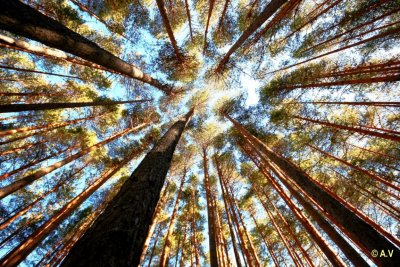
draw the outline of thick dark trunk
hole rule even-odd
[[[2,1],[2,7],[0,10],[0,28],[7,31],[23,36],[72,54],[122,74],[149,84],[154,86],[167,94],[171,94],[172,88],[166,85],[146,74],[137,67],[126,62],[103,49],[93,42],[69,29],[55,20],[42,14],[29,6],[16,0],[10,0],[8,1]]]
[[[92,106],[107,106],[123,104],[140,103],[147,102],[151,100],[131,100],[129,101],[121,101],[99,102],[88,102],[66,103],[54,103],[32,104],[10,104],[0,105],[0,113],[18,112],[38,110],[64,109],[67,108],[87,107]]]
[[[252,23],[242,34],[239,38],[232,46],[219,63],[216,69],[221,71],[228,61],[231,55],[236,52],[236,51],[253,33],[257,31],[259,27],[261,27],[263,23],[269,19],[281,6],[285,4],[288,0],[272,0],[265,8],[262,12]]]
[[[111,202],[106,209],[87,232],[76,244],[71,250],[62,265],[75,267],[82,266],[111,266],[121,267],[128,266],[137,267],[140,261],[141,251],[146,238],[165,178],[169,169],[175,148],[189,120],[193,113],[193,109],[188,112],[185,117],[177,121],[157,143],[142,161]]]
[[[325,213],[333,218],[345,229],[352,239],[370,251],[377,249],[378,251],[391,249],[396,254],[400,255],[400,249],[396,246],[384,236],[347,206],[346,206],[319,184],[300,169],[284,158],[276,154],[259,140],[253,136],[236,121],[232,119],[226,112],[225,116],[231,121],[244,137],[249,139],[254,145],[284,173],[313,199],[317,203],[323,208]],[[372,258],[376,263],[388,266],[396,266],[397,264],[391,258]]]

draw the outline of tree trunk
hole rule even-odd
[[[97,64],[84,60],[72,57],[68,55],[63,51],[34,45],[29,43],[22,40],[15,39],[11,37],[0,34],[0,45],[5,47],[11,49],[17,50],[55,60],[64,60],[71,63],[89,67],[97,69],[117,73],[113,70],[111,70]]]
[[[400,142],[400,136],[393,135],[385,133],[381,133],[374,131],[363,129],[359,126],[358,127],[341,125],[336,124],[318,120],[311,119],[294,115],[293,118],[295,118],[306,121],[335,128],[349,131],[361,134],[363,134],[371,136],[378,137],[389,140]]]
[[[251,212],[250,214],[253,220],[256,227],[257,231],[261,236],[274,263],[275,267],[279,267],[280,266],[277,260],[276,255],[275,255],[273,250],[269,242],[267,237],[266,237],[264,233],[259,226],[257,221],[253,214]]]
[[[224,200],[225,212],[227,217],[228,223],[229,228],[232,241],[232,245],[234,252],[237,267],[242,267],[240,259],[240,256],[238,252],[237,244],[235,235],[234,230],[232,227],[232,222],[229,210],[228,204],[226,198],[226,194],[222,183],[223,183],[222,179],[224,179],[222,171],[217,156],[215,156],[214,159],[215,164],[217,171],[218,176],[222,194],[223,202]]]
[[[203,55],[204,54],[207,48],[207,36],[209,27],[209,23],[212,15],[212,13],[214,6],[215,0],[209,0],[209,4],[208,15],[206,25],[204,36]]]
[[[192,219],[191,219],[193,235],[193,244],[194,248],[195,258],[196,267],[200,266],[200,257],[198,248],[197,235],[197,228],[195,219],[196,217],[195,209],[196,203],[196,190],[197,189],[193,188],[192,195]],[[240,267],[239,265],[238,267]]]
[[[1,131],[0,132],[0,137],[1,137],[22,132],[24,132],[46,128],[61,127],[68,125],[77,123],[81,121],[90,120],[92,119],[101,117],[105,115],[106,114],[101,114],[99,115],[89,116],[84,118],[76,119],[63,122],[54,123],[36,126],[24,127],[9,130]]]
[[[42,240],[62,222],[72,214],[75,210],[110,178],[132,159],[135,155],[134,153],[128,157],[115,167],[103,173],[103,175],[96,180],[93,184],[88,187],[76,197],[73,199],[61,209],[50,219],[29,236],[25,241],[21,243],[4,257],[2,259],[0,265],[5,267],[8,266],[16,266],[23,260],[40,244]]]
[[[259,27],[263,25],[265,21],[267,21],[279,8],[285,4],[289,0],[272,0],[265,8],[261,13],[251,24],[242,34],[236,42],[232,46],[219,63],[216,69],[218,71],[222,70],[228,61],[231,55],[236,52],[236,51],[253,33],[257,31]]]
[[[181,182],[178,191],[177,197],[175,201],[174,208],[170,218],[171,218],[165,239],[163,250],[161,255],[160,258],[159,266],[161,267],[168,266],[168,264],[167,260],[168,260],[171,247],[171,240],[175,224],[175,222],[179,206],[180,201],[182,196],[182,192],[183,188],[186,178],[187,171],[185,166],[181,180]]]
[[[167,94],[172,94],[172,88],[166,85],[146,74],[137,67],[126,62],[103,49],[93,42],[69,29],[53,19],[44,15],[27,5],[15,0],[10,0],[3,3],[0,12],[0,28],[4,30],[9,31],[15,34],[21,35],[47,45],[75,55],[84,59],[132,78],[136,79],[154,86]]]
[[[129,101],[113,101],[101,102],[97,101],[93,102],[86,102],[64,103],[54,103],[32,104],[10,104],[0,105],[0,113],[18,112],[38,110],[42,111],[43,110],[61,109],[72,108],[82,107],[99,106],[108,106],[124,104],[139,103],[148,102],[151,100],[131,100]]]
[[[42,177],[57,169],[58,169],[67,164],[89,153],[98,149],[108,143],[118,138],[131,132],[139,130],[147,126],[150,123],[143,123],[133,128],[126,129],[110,137],[105,140],[94,145],[88,148],[83,149],[77,153],[66,158],[50,166],[41,169],[18,180],[4,187],[0,188],[0,199],[1,199],[18,190],[32,183]]]
[[[0,68],[5,69],[13,70],[15,71],[32,73],[48,75],[53,76],[61,77],[65,78],[80,79],[80,77],[67,75],[60,74],[48,72],[40,71],[29,69],[14,67],[4,65],[0,65]],[[1,22],[0,25],[1,27]],[[1,18],[1,14],[0,16]]]
[[[72,174],[65,179],[64,179],[59,182],[50,190],[38,197],[38,198],[15,213],[14,215],[10,216],[0,224],[0,230],[2,230],[13,222],[18,218],[22,216],[31,209],[40,201],[44,199],[45,197],[59,189],[61,186],[65,185],[66,182],[74,176],[83,170],[90,162],[89,162],[85,164],[80,168]]]
[[[217,30],[218,32],[221,28],[223,24],[223,21],[227,12],[228,7],[230,2],[230,0],[225,0],[225,3],[221,14],[220,17],[217,28],[216,32]]]
[[[160,236],[161,232],[161,225],[159,225],[158,230],[156,234],[153,246],[151,251],[150,256],[148,263],[148,267],[150,267],[153,259],[157,243],[158,240]]]
[[[377,34],[373,36],[363,40],[354,43],[349,45],[343,46],[339,48],[322,54],[303,61],[287,66],[271,72],[270,72],[266,74],[271,74],[275,73],[292,68],[293,67],[298,66],[303,64],[335,53],[346,50],[350,48],[358,46],[362,44],[364,44],[374,40],[378,40],[387,37],[391,35],[394,35],[400,32],[400,27],[396,27],[398,28],[393,28]]]
[[[400,102],[341,102],[317,101],[314,101],[310,102],[300,102],[298,103],[305,104],[312,104],[335,105],[345,105],[364,106],[372,106],[391,107],[400,107]]]
[[[204,181],[204,185],[206,193],[207,210],[208,224],[209,244],[210,254],[210,263],[211,267],[218,267],[217,248],[216,242],[215,227],[215,217],[213,203],[212,205],[211,187],[209,179],[208,167],[207,154],[207,148],[203,146],[202,150],[203,154],[203,163]]]
[[[254,260],[254,265],[258,267],[262,266],[261,265],[254,246],[252,241],[249,235],[246,225],[244,221],[236,200],[234,196],[233,191],[231,187],[229,187],[228,190],[231,194],[230,198],[232,199],[233,209],[236,210],[239,218],[239,222],[240,222],[243,228],[243,230],[248,241],[252,257]]]
[[[177,44],[177,42],[174,36],[173,31],[170,24],[168,17],[167,12],[164,1],[162,0],[156,0],[157,5],[164,24],[164,26],[166,30],[172,46],[174,50],[176,57],[179,60],[181,60],[183,55],[182,54]]]
[[[312,145],[306,145],[313,149],[330,158],[334,159],[339,162],[366,175],[371,178],[380,182],[398,191],[400,191],[400,187],[399,187],[380,177],[361,168],[350,163],[334,156]]]
[[[42,144],[45,142],[43,141],[39,141],[41,142],[32,143],[28,143],[22,146],[6,150],[7,151],[0,152],[0,156],[3,156],[15,153],[22,150],[26,150],[32,147],[37,145]],[[0,133],[1,135],[1,131]]]
[[[324,213],[334,218],[338,224],[344,228],[353,240],[364,247],[366,251],[389,249],[400,254],[400,250],[391,242],[367,222],[347,206],[344,206],[336,197],[331,194],[323,187],[297,167],[290,162],[275,153],[258,139],[253,136],[236,121],[231,118],[228,114],[224,113],[225,117],[229,119],[243,136],[257,146],[260,151],[284,173],[313,199],[317,203],[324,209]],[[395,266],[394,261],[387,258],[372,258],[374,262],[388,266]]]
[[[184,118],[177,121],[157,143],[141,162],[106,209],[99,217],[94,224],[88,231],[75,245],[61,266],[71,266],[75,267],[84,266],[95,266],[102,265],[123,267],[126,266],[132,266],[136,267],[139,263],[141,254],[141,249],[145,241],[155,208],[159,199],[161,190],[171,163],[172,157],[176,146],[182,134],[194,111],[192,108]]]
[[[153,216],[152,221],[147,237],[143,246],[142,253],[140,259],[140,263],[142,263],[143,262],[146,255],[151,238],[152,237],[158,221],[160,214],[163,209],[166,202],[168,198],[169,194],[168,190],[170,183],[168,180],[161,197],[159,201],[160,202],[158,202]]]
[[[191,19],[190,9],[189,5],[188,0],[185,0],[185,6],[188,19],[189,27],[190,35],[192,43],[193,41],[193,33]]]

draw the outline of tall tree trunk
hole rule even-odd
[[[69,56],[68,54],[60,50],[53,49],[34,45],[29,43],[22,40],[15,39],[6,35],[0,34],[0,45],[10,49],[13,49],[52,59],[55,60],[64,60],[71,63],[89,67],[101,70],[105,70],[110,72],[117,73],[113,70],[111,70],[97,64],[81,59]]]
[[[42,125],[26,127],[23,127],[9,130],[1,131],[0,132],[0,137],[1,137],[22,132],[24,132],[46,128],[60,127],[68,125],[77,123],[81,121],[90,120],[96,118],[102,117],[106,114],[100,114],[98,115],[90,116],[83,118],[76,119],[63,122],[54,123]]]
[[[171,241],[176,219],[180,201],[182,197],[182,192],[183,188],[186,178],[187,171],[185,166],[181,180],[181,182],[178,191],[177,198],[176,198],[174,206],[173,211],[170,217],[171,218],[165,239],[164,245],[162,253],[160,257],[160,261],[159,266],[161,267],[168,266],[168,264],[167,260],[168,260],[171,247]]]
[[[204,37],[203,54],[204,54],[207,48],[207,37],[209,26],[210,21],[212,14],[212,13],[214,6],[215,0],[209,0],[209,4],[208,15],[205,30]]]
[[[161,229],[162,229],[161,225],[159,224],[158,230],[156,234],[152,249],[150,255],[148,262],[148,265],[146,266],[150,267],[153,259],[157,243],[161,233]]]
[[[136,79],[154,86],[167,94],[172,94],[172,89],[170,86],[163,84],[142,71],[137,67],[126,62],[103,49],[93,42],[69,29],[53,19],[44,15],[27,5],[15,0],[12,0],[3,2],[0,12],[0,28],[7,31],[24,36],[47,45],[75,55],[84,59],[132,78]]]
[[[192,108],[185,117],[175,122],[142,161],[112,201],[84,236],[75,245],[61,266],[71,266],[75,267],[84,266],[93,266],[102,265],[123,267],[126,266],[132,266],[136,267],[139,263],[141,254],[141,249],[145,241],[155,208],[159,199],[161,190],[171,163],[172,157],[176,146],[182,134],[194,111]]]
[[[146,255],[151,238],[152,237],[158,221],[160,215],[168,198],[169,194],[168,190],[170,183],[168,180],[167,183],[162,194],[158,203],[157,204],[156,209],[153,216],[151,225],[149,229],[147,237],[143,246],[142,253],[140,259],[140,263],[142,263],[143,262]]]
[[[4,65],[0,65],[0,68],[5,69],[7,69],[15,71],[32,73],[48,75],[53,76],[61,77],[65,78],[80,79],[80,77],[67,75],[60,74],[49,72],[40,71],[36,70],[21,68],[8,66]]]
[[[299,27],[298,27],[293,31],[285,37],[284,36],[283,40],[286,40],[292,36],[296,33],[298,32],[307,25],[315,21],[317,18],[326,13],[331,9],[337,5],[344,0],[337,0],[335,1],[327,7],[314,16],[309,19]]]
[[[196,204],[196,188],[193,188],[192,194],[191,199],[192,197],[192,220],[191,220],[193,232],[193,244],[194,248],[195,258],[196,267],[200,266],[200,257],[199,253],[197,237],[196,214],[195,210]]]
[[[75,108],[79,107],[102,106],[108,106],[124,104],[139,103],[148,102],[151,100],[131,100],[127,101],[110,101],[104,102],[100,101],[90,102],[86,102],[64,103],[54,103],[32,104],[8,104],[0,105],[0,113],[18,112],[38,110],[47,110],[58,109]]]
[[[164,26],[166,30],[172,46],[174,50],[176,57],[179,60],[181,60],[183,56],[177,44],[177,42],[174,36],[172,28],[168,17],[167,12],[165,5],[164,0],[156,0],[157,5],[164,24]]]
[[[239,237],[240,241],[242,245],[242,251],[244,254],[244,261],[246,265],[246,259],[248,264],[252,267],[254,266],[252,260],[252,258],[246,244],[245,239],[241,230],[238,218],[233,206],[232,200],[230,195],[228,189],[227,181],[223,179],[222,178],[224,190],[223,193],[224,193],[226,198],[229,205],[229,209],[231,213],[233,221],[233,225],[236,226],[237,233]]]
[[[186,227],[182,228],[184,229],[183,238],[181,247],[181,249],[182,247],[181,252],[180,267],[184,267],[184,263],[185,251],[185,244],[187,235],[187,231]]]
[[[126,129],[110,137],[105,140],[94,145],[90,147],[83,149],[77,153],[66,158],[50,166],[43,168],[16,181],[4,187],[0,188],[0,199],[5,197],[14,192],[32,183],[42,177],[57,169],[58,169],[67,164],[89,153],[98,149],[108,143],[118,138],[131,132],[139,130],[147,126],[150,123],[143,123],[133,128]]]
[[[210,254],[210,263],[211,267],[218,267],[217,248],[216,242],[215,227],[215,218],[214,209],[212,201],[211,191],[211,187],[209,179],[208,167],[207,152],[207,147],[204,146],[202,149],[203,164],[204,180],[204,185],[206,193],[207,210],[208,224],[209,244]]]
[[[237,267],[242,267],[240,259],[240,256],[238,252],[237,244],[235,235],[234,230],[232,226],[232,221],[229,210],[228,204],[226,198],[226,194],[223,186],[223,182],[222,179],[224,179],[220,164],[218,158],[218,156],[214,156],[214,160],[217,171],[218,176],[223,199],[224,203],[225,211],[227,217],[228,223],[229,228],[232,241],[232,245],[234,252]]]
[[[303,53],[321,46],[332,41],[337,39],[347,34],[355,31],[359,29],[372,24],[375,22],[391,15],[398,12],[400,9],[395,9],[383,14],[383,15],[377,17],[373,19],[354,27],[348,30],[334,36],[326,40],[312,46],[302,51]]]
[[[320,149],[312,145],[306,145],[326,156],[346,165],[366,175],[371,178],[380,182],[398,191],[400,191],[400,187],[394,185],[388,181],[376,175],[350,163],[332,155],[331,154]]]
[[[219,31],[221,28],[223,24],[224,19],[227,12],[228,7],[230,2],[230,0],[225,0],[225,3],[221,14],[220,17],[216,31]]]
[[[43,158],[38,159],[28,163],[28,164],[22,166],[7,173],[5,173],[0,176],[0,180],[3,180],[17,173],[27,169],[36,165],[44,161],[52,158],[61,154],[65,152],[68,152],[76,148],[78,146],[74,145],[72,145],[67,148],[61,151],[51,154],[50,155]]]
[[[260,14],[250,25],[242,34],[236,42],[232,46],[221,60],[218,65],[216,69],[218,71],[222,70],[228,61],[231,55],[236,52],[236,51],[253,33],[257,31],[259,27],[273,15],[281,6],[285,4],[289,0],[272,0],[264,9]]]
[[[275,267],[279,267],[280,266],[278,262],[275,254],[272,248],[270,243],[269,243],[268,239],[265,235],[261,228],[260,228],[258,223],[255,217],[254,218],[254,214],[250,213],[251,216],[256,227],[257,231],[261,236],[274,263]]]
[[[346,101],[341,102],[337,102],[321,101],[313,101],[311,102],[300,102],[298,103],[305,104],[311,104],[334,105],[345,105],[364,106],[372,106],[391,107],[400,107],[400,102],[344,102]]]
[[[353,47],[359,46],[359,45],[367,43],[374,40],[379,40],[392,35],[398,34],[400,31],[400,27],[395,27],[382,32],[375,35],[366,39],[350,44],[322,54],[294,64],[280,68],[280,69],[272,71],[266,74],[271,74],[275,73],[292,68],[293,67],[298,66],[311,61],[324,57],[328,55],[334,54],[338,52],[346,50]]]
[[[63,221],[68,217],[87,199],[110,178],[124,166],[136,156],[133,152],[132,154],[115,167],[104,172],[102,176],[97,179],[93,184],[88,187],[76,197],[73,199],[61,209],[50,219],[29,236],[25,241],[21,243],[4,257],[1,260],[0,265],[5,267],[18,265],[25,258],[39,245],[41,241]]]
[[[338,224],[342,226],[347,232],[350,238],[365,248],[366,251],[371,251],[375,249],[379,251],[383,249],[390,249],[400,254],[400,250],[392,243],[393,239],[389,240],[373,227],[347,206],[343,205],[339,200],[314,180],[293,164],[277,154],[251,134],[236,121],[230,117],[227,113],[224,113],[225,117],[229,119],[243,136],[243,137],[251,142],[273,163],[305,192],[317,203],[324,209],[324,213],[334,218]],[[386,258],[372,258],[374,262],[388,266],[395,266],[394,262]]]
[[[35,200],[21,209],[17,211],[14,215],[10,216],[6,219],[0,224],[0,230],[2,230],[13,222],[18,218],[22,216],[27,212],[32,209],[35,205],[49,195],[57,190],[62,186],[66,184],[66,182],[83,170],[90,162],[88,162],[85,164],[80,168],[72,174],[67,177],[67,178],[62,180],[56,184],[53,188],[40,196]]]
[[[17,152],[22,150],[26,150],[34,146],[36,146],[40,144],[42,144],[46,141],[39,141],[41,142],[32,143],[28,143],[22,146],[14,148],[12,148],[2,152],[0,152],[0,156],[3,156],[16,153]]]
[[[378,137],[389,140],[400,142],[400,136],[393,135],[385,133],[382,133],[365,129],[362,129],[361,126],[356,126],[358,127],[352,126],[338,125],[338,124],[322,121],[308,118],[302,117],[295,115],[292,117],[294,118],[326,126],[334,128],[339,129],[345,130],[361,134],[363,134],[371,136]]]
[[[188,1],[189,0],[185,0],[185,7],[187,15],[189,26],[189,28],[191,40],[193,43],[193,32],[191,19],[190,8]]]
[[[232,199],[233,209],[236,210],[239,218],[239,222],[240,222],[243,228],[243,230],[248,241],[252,257],[254,260],[254,265],[260,267],[261,265],[254,246],[250,236],[249,235],[247,228],[245,224],[244,220],[237,203],[236,199],[235,199],[233,191],[231,187],[228,187],[228,192],[229,190],[231,195],[230,198]]]

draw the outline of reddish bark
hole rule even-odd
[[[208,15],[205,30],[204,37],[203,54],[204,54],[207,48],[207,36],[209,27],[209,23],[212,15],[212,13],[214,6],[215,0],[209,0],[209,4]]]
[[[139,130],[147,126],[149,123],[143,123],[133,128],[126,129],[113,135],[105,140],[87,148],[85,148],[74,154],[65,158],[62,160],[47,167],[40,169],[35,172],[24,177],[4,187],[0,188],[0,198],[3,198],[16,191],[32,183],[45,175],[46,175],[77,159],[86,155],[91,152],[96,150],[102,147],[112,141],[131,132]]]
[[[386,133],[382,133],[374,131],[363,129],[359,126],[350,126],[340,125],[323,121],[311,119],[294,115],[292,117],[302,120],[326,126],[349,131],[361,134],[363,134],[371,136],[378,137],[389,140],[396,141],[400,142],[400,137],[395,135],[391,135]]]

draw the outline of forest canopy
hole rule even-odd
[[[0,266],[114,266],[118,267],[177,266],[245,267],[278,266],[314,267],[322,266],[400,266],[400,0],[154,0],[0,0]]]

